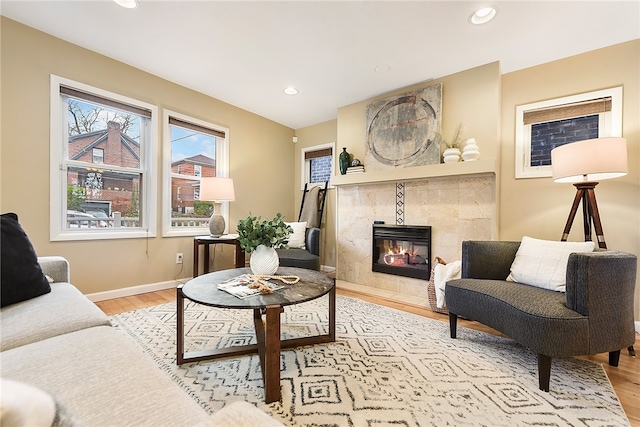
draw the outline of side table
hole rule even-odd
[[[223,244],[235,245],[235,268],[241,268],[245,267],[245,253],[241,247],[238,239],[234,236],[225,236],[215,237],[208,235],[194,236],[193,261],[193,278],[199,276],[199,247],[204,245],[204,253],[203,274],[209,273],[209,267],[210,245]]]

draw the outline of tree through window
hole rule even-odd
[[[81,238],[101,238],[100,234],[118,233],[120,237],[132,237],[155,222],[155,216],[149,202],[152,193],[151,128],[154,107],[91,87],[52,76],[52,91],[57,91],[58,101],[52,105],[61,121],[51,127],[60,130],[56,136],[52,130],[52,158],[56,158],[61,166],[51,173],[61,173],[60,179],[52,179],[52,186],[65,185],[66,191],[59,189],[54,192],[60,195],[60,201],[51,204],[52,216],[59,218],[51,233],[54,240]],[[128,236],[121,236],[126,231],[138,231]]]

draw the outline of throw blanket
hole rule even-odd
[[[319,187],[315,186],[310,189],[306,195],[302,209],[299,219],[300,222],[307,222],[307,228],[319,227],[318,220],[318,211]]]
[[[461,261],[455,261],[444,265],[446,264],[436,264],[434,271],[434,283],[436,295],[436,304],[438,308],[445,308],[445,290],[446,282],[450,280],[461,278]]]

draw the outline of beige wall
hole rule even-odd
[[[278,211],[291,218],[296,210],[291,192],[294,155],[291,142],[294,130],[241,109],[167,81],[122,63],[63,41],[2,17],[1,26],[1,151],[1,183],[0,208],[2,212],[16,212],[39,255],[61,255],[70,260],[73,281],[83,293],[92,293],[139,285],[157,283],[192,276],[192,237],[162,238],[159,226],[156,238],[71,242],[49,242],[49,78],[53,74],[156,105],[165,108],[230,128],[230,175],[234,180],[237,201],[230,203],[230,224],[234,224],[249,213],[272,217]],[[231,246],[219,245],[216,254],[216,263],[221,267],[233,267]],[[176,252],[184,252],[184,270],[174,263]],[[156,208],[161,215],[161,185]],[[160,149],[156,165],[161,169]],[[157,134],[162,138],[160,123]]]
[[[335,142],[336,138],[337,124],[336,120],[326,122],[296,130],[296,135],[299,141],[294,145],[295,169],[295,175],[293,193],[295,196],[295,205],[299,210],[302,198],[301,185],[301,169],[302,165],[301,154],[303,148]],[[321,232],[321,265],[335,267],[336,219],[336,197],[334,188],[330,188],[327,193],[325,208],[322,220]],[[335,151],[340,151],[337,146]],[[334,153],[334,158],[337,154],[338,153]]]
[[[519,105],[623,85],[623,137],[627,138],[629,174],[622,178],[603,181],[595,188],[602,223],[608,248],[640,254],[640,39],[523,70],[502,75],[502,138],[500,150],[502,158],[500,204],[500,237],[504,240],[520,240],[523,235],[559,241],[575,194],[573,185],[553,183],[551,178],[515,179],[515,108]],[[579,214],[574,222],[569,240],[578,241],[583,240],[582,222]],[[640,287],[637,283],[635,319],[640,319]]]
[[[443,82],[442,109],[442,132],[445,138],[450,138],[459,124],[463,125],[463,138],[475,137],[479,146],[482,158],[498,159],[500,108],[500,70],[498,61],[486,65],[400,89],[381,96],[339,108],[337,119],[337,146],[341,152],[343,146],[357,158],[363,160],[366,147],[366,106],[373,101],[415,90],[438,83]]]
[[[500,76],[499,63],[495,62],[438,79],[432,80],[397,90],[381,96],[339,108],[337,120],[295,130],[299,140],[295,147],[295,158],[296,165],[294,191],[296,195],[296,206],[300,204],[300,170],[301,164],[300,153],[302,148],[336,141],[335,163],[344,146],[355,158],[364,159],[366,138],[365,129],[366,108],[369,103],[375,100],[417,89],[441,82],[443,83],[443,134],[447,137],[451,136],[460,122],[463,126],[463,137],[476,137],[483,158],[498,159],[500,86]],[[336,190],[331,188],[325,209],[322,251],[322,264],[336,267]]]

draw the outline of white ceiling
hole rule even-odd
[[[62,1],[2,1],[0,7],[2,15],[73,43],[108,56],[163,78],[268,118],[294,129],[334,119],[338,108],[416,83],[497,61],[505,73],[640,37],[640,1],[489,1],[499,10],[496,18],[488,24],[476,27],[467,22],[473,10],[488,4],[481,1],[254,1],[174,1],[140,0],[138,9],[127,10],[108,0]],[[300,89],[297,96],[285,95],[282,90],[290,85]],[[389,72],[376,73],[373,68],[382,64],[390,66]]]

